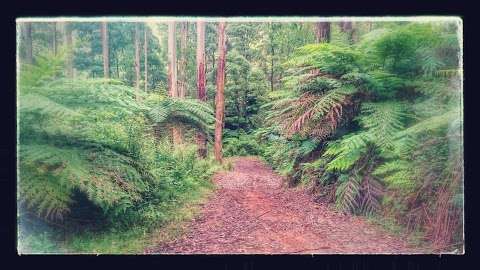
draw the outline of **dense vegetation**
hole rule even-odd
[[[25,65],[20,77],[19,112],[19,175],[18,196],[20,205],[26,209],[20,219],[28,227],[31,213],[50,223],[69,229],[72,236],[75,231],[88,226],[122,229],[137,227],[149,228],[156,224],[168,221],[172,214],[168,209],[193,197],[204,188],[209,188],[209,179],[215,168],[210,160],[197,159],[195,149],[188,145],[172,152],[172,146],[159,136],[155,136],[155,129],[163,130],[173,123],[188,125],[209,133],[214,120],[212,109],[194,100],[176,100],[153,93],[142,97],[142,103],[136,101],[133,88],[115,80],[95,79],[82,79],[68,80],[60,77],[62,56],[47,56],[39,55],[34,66]]]
[[[326,23],[235,23],[227,23],[227,43],[223,156],[259,155],[285,176],[290,186],[302,185],[311,191],[316,200],[330,203],[340,211],[351,214],[365,215],[392,228],[397,227],[441,251],[463,246],[463,129],[462,76],[459,60],[460,46],[457,22],[420,23],[416,22],[355,22],[327,23],[328,31],[320,32]],[[148,50],[143,51],[148,64],[138,66],[138,72],[149,73],[140,81],[134,67],[139,27],[133,23],[109,23],[110,78],[105,79],[102,67],[102,46],[99,23],[69,23],[66,27],[76,33],[74,44],[69,47],[66,40],[51,53],[51,23],[33,23],[33,60],[30,65],[25,41],[20,43],[21,67],[18,86],[19,154],[19,173],[18,196],[21,208],[21,231],[33,223],[45,223],[48,228],[69,228],[70,242],[62,248],[91,251],[98,247],[79,248],[72,242],[86,241],[88,233],[95,232],[105,235],[113,231],[151,228],[170,221],[180,207],[210,187],[208,179],[219,166],[214,164],[210,152],[206,159],[197,157],[195,143],[197,133],[203,134],[212,142],[218,53],[216,23],[206,23],[205,52],[206,102],[196,101],[195,35],[198,25],[182,23],[179,36],[179,86],[184,86],[185,94],[178,97],[170,95],[165,23],[141,23]],[[45,251],[48,240],[36,238],[27,241]],[[183,141],[179,145],[172,136],[171,129],[179,129]],[[75,76],[68,76],[68,65],[74,66]],[[27,239],[31,234],[21,232]],[[74,60],[69,64],[69,54]]]
[[[355,46],[343,46],[328,44],[307,45],[298,49],[293,57],[285,64],[292,68],[285,84],[293,86],[265,106],[271,125],[263,130],[261,134],[267,146],[265,156],[278,168],[284,170],[293,185],[301,182],[311,184],[326,201],[334,202],[342,211],[361,214],[381,213],[387,217],[391,217],[412,231],[419,231],[436,246],[443,247],[452,243],[462,244],[462,205],[463,201],[462,178],[462,147],[461,84],[458,69],[458,42],[455,28],[447,25],[410,24],[390,29],[379,29],[366,34]],[[279,147],[280,143],[289,147]]]

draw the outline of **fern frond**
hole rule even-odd
[[[381,184],[377,180],[373,178],[369,175],[364,177],[362,182],[361,193],[360,208],[362,212],[366,214],[370,214],[379,211],[381,205],[379,199],[383,194],[383,188]]]
[[[213,114],[213,109],[204,103],[196,100],[168,98],[161,101],[149,112],[149,116],[152,121],[158,124],[163,124],[170,121],[174,123],[174,120],[178,120],[184,123],[198,128],[207,133],[211,132],[212,126],[215,120]]]
[[[341,183],[338,187],[336,191],[336,206],[342,211],[346,213],[353,213],[359,208],[360,204],[358,200],[359,193],[361,188],[358,177],[354,175],[349,175],[347,180]]]
[[[391,147],[396,134],[404,128],[404,120],[407,116],[406,112],[406,105],[398,102],[384,102],[380,103],[366,103],[362,104],[362,116],[358,118],[363,127],[367,129],[373,140],[377,144],[382,147]]]

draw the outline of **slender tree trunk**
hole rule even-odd
[[[180,98],[184,98],[186,93],[186,67],[187,61],[186,56],[187,58],[186,52],[187,54],[187,39],[188,23],[186,22],[182,22],[181,24],[180,35],[180,51],[179,68],[178,66],[179,73],[178,90],[179,96]]]
[[[347,36],[349,42],[352,43],[354,42],[354,32],[353,25],[351,21],[345,21],[347,22],[342,22],[340,23],[340,27],[342,32],[347,33],[348,38]]]
[[[197,48],[196,52],[197,70],[197,98],[201,101],[206,102],[207,98],[206,91],[206,82],[205,51],[205,22],[199,21],[197,24]],[[206,135],[202,132],[198,132],[197,135],[198,155],[202,158],[205,158],[207,154],[206,139]]]
[[[24,29],[25,33],[24,37],[25,47],[25,59],[27,64],[33,64],[33,55],[32,36],[32,26],[31,22],[25,22],[24,25]]]
[[[102,46],[103,62],[104,74],[104,78],[108,79],[109,77],[109,54],[108,35],[107,22],[102,22],[101,25],[101,30]]]
[[[65,61],[66,69],[66,77],[72,79],[73,77],[73,57],[72,36],[72,30],[70,26],[66,21],[63,28],[64,34],[64,41],[66,49],[66,57]]]
[[[134,63],[135,69],[136,78],[135,82],[136,96],[137,101],[141,100],[140,99],[140,53],[140,49],[139,24],[135,22],[135,31],[134,35],[135,43],[135,59]]]
[[[147,92],[148,86],[148,31],[146,26],[145,25],[144,32],[144,82],[145,80],[144,86],[145,92]]]
[[[58,54],[57,53],[57,23],[55,22],[53,22],[53,31],[52,46],[54,55]]]
[[[118,80],[120,78],[119,67],[118,52],[115,51],[114,56],[115,64],[116,76]]]
[[[217,73],[216,82],[217,86],[216,97],[216,111],[215,134],[215,141],[214,150],[215,158],[218,162],[222,163],[222,136],[224,120],[224,111],[225,107],[224,100],[225,70],[226,46],[225,26],[225,22],[223,21],[218,24],[218,47],[219,57],[217,67]]]
[[[315,23],[315,28],[316,42],[318,43],[325,42],[329,42],[330,40],[330,22],[317,22],[319,23]]]
[[[168,79],[169,95],[172,97],[178,97],[177,82],[176,52],[175,28],[175,22],[173,21],[168,23]],[[182,143],[181,130],[177,127],[173,127],[172,130],[173,144],[178,145]]]
[[[274,32],[273,23],[270,23],[271,29],[270,37],[271,53],[271,58],[270,77],[270,81],[271,91],[275,90],[274,89],[274,58],[275,54],[274,47],[274,35],[273,30]]]

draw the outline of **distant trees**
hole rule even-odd
[[[197,75],[197,97],[199,100],[204,102],[207,101],[206,85],[205,54],[205,21],[197,21],[197,42],[196,53]],[[205,134],[199,131],[197,134],[198,155],[203,158],[206,157],[207,153],[206,141]]]
[[[187,77],[186,79],[187,57],[187,41],[188,27],[188,23],[183,21],[180,25],[180,48],[178,70],[179,74],[178,87],[178,93],[180,98],[184,98],[186,93]]]
[[[52,27],[53,28],[52,33],[53,34],[52,41],[52,46],[53,54],[56,55],[57,53],[57,23],[55,22],[53,22]]]
[[[318,22],[316,23],[315,24],[315,30],[316,42],[318,43],[325,42],[329,42],[330,40],[330,35],[331,29],[330,22]]]
[[[135,32],[134,36],[135,50],[135,59],[134,63],[135,69],[136,78],[135,83],[136,95],[136,99],[139,100],[140,82],[140,41],[139,24],[135,22]]]
[[[341,31],[347,34],[347,38],[350,43],[353,43],[354,41],[354,35],[355,31],[353,27],[353,22],[349,21],[344,21],[346,22],[340,22],[340,27]]]
[[[24,25],[24,31],[25,53],[26,51],[25,56],[26,63],[31,64],[33,63],[33,55],[32,36],[32,24],[29,22],[25,22]]]
[[[67,78],[73,78],[73,45],[72,30],[71,26],[68,22],[64,22],[63,27],[63,31],[64,43],[66,48],[65,69],[65,74]]]
[[[224,114],[225,104],[224,97],[225,75],[225,69],[226,47],[226,40],[225,29],[226,25],[224,21],[221,21],[218,26],[218,58],[217,71],[216,84],[217,88],[216,93],[216,107],[215,114],[216,118],[215,125],[215,134],[214,151],[215,159],[220,162],[222,162],[222,136],[224,120]]]
[[[102,22],[101,25],[101,30],[102,46],[103,64],[104,76],[105,78],[109,78],[109,52],[108,37],[107,22]]]
[[[145,92],[147,92],[148,86],[148,31],[146,26],[145,24],[144,31],[144,86]]]

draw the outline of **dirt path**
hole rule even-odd
[[[188,232],[184,237],[151,250],[149,253],[175,253],[226,254],[251,253],[255,254],[268,253],[304,253],[308,254],[331,253],[407,253],[418,252],[411,248],[403,241],[366,222],[363,218],[343,215],[332,210],[326,205],[314,203],[309,195],[301,191],[282,187],[282,178],[256,158],[239,158],[234,161],[234,170],[217,174],[214,179],[218,189],[210,200],[203,207],[200,217],[193,221]]]

